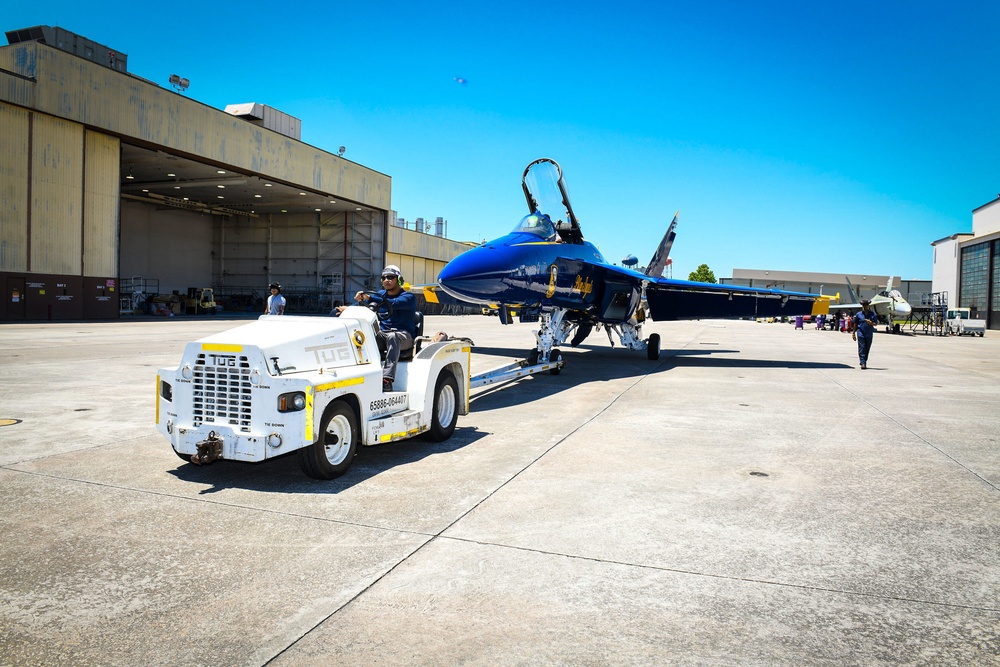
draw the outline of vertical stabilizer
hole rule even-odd
[[[672,244],[676,236],[675,230],[678,223],[679,210],[675,215],[667,231],[650,261],[645,271],[645,275],[656,278],[661,277],[666,266],[667,261]]]
[[[860,299],[853,286],[849,278],[846,275],[845,278],[849,293],[850,303],[856,304],[860,303]]]

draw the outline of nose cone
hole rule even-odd
[[[909,316],[912,311],[910,304],[906,302],[899,303],[898,302],[894,305],[894,309],[897,315],[902,316]]]
[[[503,288],[502,280],[506,273],[502,253],[494,246],[488,245],[471,249],[449,262],[439,273],[438,282],[444,291],[459,299],[475,302],[492,302]]]

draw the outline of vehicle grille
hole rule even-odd
[[[195,365],[193,379],[193,403],[194,426],[205,424],[229,425],[237,428],[242,432],[250,432],[252,420],[250,370],[248,357],[237,355],[211,354],[199,354]]]

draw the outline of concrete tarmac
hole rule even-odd
[[[184,343],[241,323],[213,318],[146,319],[109,323],[0,324],[0,665],[930,665],[1000,666],[1000,332],[979,339],[877,334],[868,370],[860,371],[850,335],[745,321],[648,322],[645,330],[662,334],[661,360],[610,346],[602,331],[565,353],[565,370],[477,391],[453,438],[440,444],[419,440],[362,449],[347,475],[326,483],[303,476],[294,457],[254,465],[224,461],[200,468],[180,460],[153,427],[156,369],[178,365]],[[530,323],[502,327],[495,317],[428,317],[426,327],[474,339],[473,373],[522,357],[533,340]]]

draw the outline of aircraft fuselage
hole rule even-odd
[[[443,290],[458,299],[478,303],[498,303],[527,306],[545,305],[570,309],[585,309],[592,303],[595,296],[594,278],[586,269],[587,265],[607,263],[594,245],[586,241],[578,244],[562,243],[546,240],[532,233],[514,232],[467,251],[453,260],[441,271],[438,282]]]

